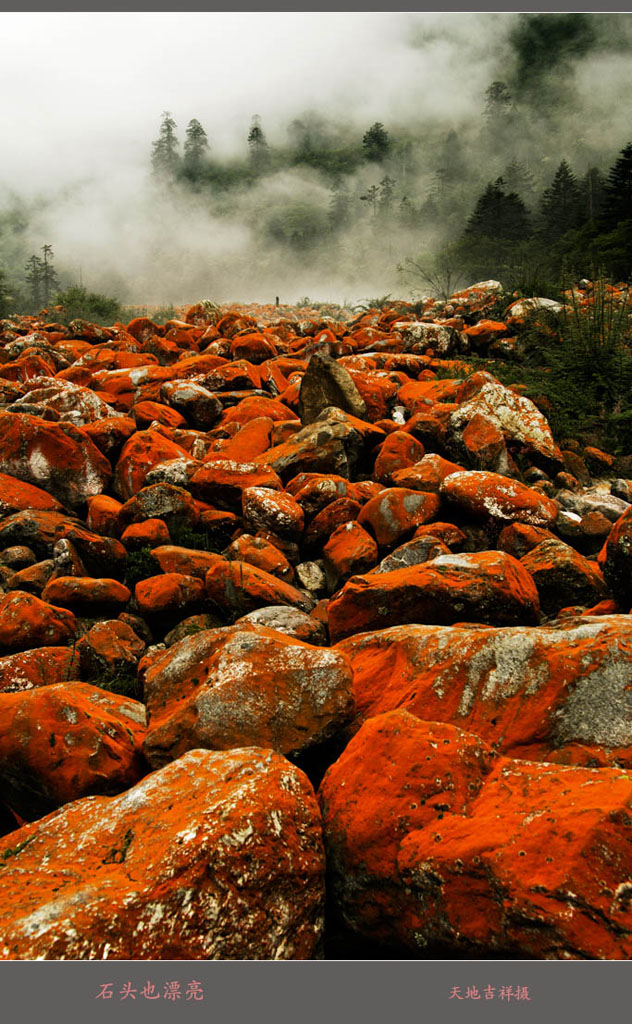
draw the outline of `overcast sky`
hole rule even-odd
[[[357,123],[405,118],[410,113],[431,108],[438,117],[456,118],[480,108],[482,95],[489,82],[488,59],[498,59],[498,38],[517,15],[476,14],[194,13],[0,13],[3,50],[0,65],[0,136],[3,140],[0,182],[21,187],[37,187],[129,164],[137,165],[156,136],[162,110],[172,111],[181,137],[191,117],[201,120],[217,153],[243,146],[252,114],[259,113],[270,139],[284,131],[290,118],[311,107],[350,118]]]

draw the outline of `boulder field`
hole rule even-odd
[[[544,412],[522,392],[467,360],[519,349],[521,305],[499,312],[500,284],[489,280],[455,294],[448,303],[394,304],[358,313],[199,303],[163,325],[143,317],[105,327],[81,321],[57,322],[54,310],[0,321],[0,959],[314,959],[366,949],[417,958],[631,959],[632,955],[632,498],[632,458],[554,437]]]

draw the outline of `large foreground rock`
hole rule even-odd
[[[614,763],[632,766],[632,693],[628,688],[632,667],[632,617],[610,615],[579,618],[539,628],[487,628],[467,625],[444,628],[424,626],[398,627],[347,639],[337,646],[352,665],[358,722],[396,708],[403,708],[426,720],[449,722],[476,734],[513,757],[586,763]]]
[[[428,562],[384,573],[352,577],[331,602],[328,609],[330,635],[333,643],[353,634],[407,623],[448,624],[465,621],[503,625],[537,624],[539,617],[538,595],[532,578],[517,560],[503,552],[490,551],[474,554],[442,555]]]
[[[87,795],[118,793],[137,782],[147,770],[141,748],[145,735],[145,707],[140,703],[83,682],[61,682],[24,691],[0,694],[0,782],[3,798],[28,822],[46,814],[60,805]]]
[[[207,630],[179,641],[167,651],[140,663],[148,714],[148,731],[144,753],[155,768],[193,748],[225,749],[247,745],[271,747],[287,755],[331,738],[348,720],[353,710],[351,674],[347,658],[340,653],[309,645],[273,630],[243,622],[238,626]]]
[[[146,778],[120,797],[87,797],[5,837],[0,856],[0,956],[4,959],[130,959],[153,960],[258,959],[310,959],[317,950],[323,929],[324,865],[319,810],[307,777],[273,751],[249,748],[220,753],[196,750]]]
[[[63,504],[72,508],[81,506],[91,497],[104,491],[113,475],[110,463],[82,429],[70,423],[50,422],[35,416],[24,414],[1,413],[0,418],[0,434],[2,441],[0,456],[0,471],[48,492]]]
[[[629,829],[632,777],[615,769],[586,769],[534,764],[498,757],[477,737],[449,725],[422,721],[405,711],[395,711],[369,720],[324,777],[320,792],[332,893],[347,925],[370,939],[409,947],[418,953],[439,943],[460,954],[532,957],[539,959],[629,959],[632,954],[632,911],[629,898],[632,855]]]

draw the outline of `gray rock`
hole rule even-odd
[[[365,418],[367,414],[366,405],[349,373],[333,359],[317,352],[312,355],[302,380],[299,393],[298,409],[301,421],[305,425],[313,423],[322,411],[330,407],[336,407],[361,419]]]

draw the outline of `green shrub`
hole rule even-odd
[[[120,319],[122,314],[122,307],[117,299],[101,294],[88,291],[84,286],[74,285],[57,294],[56,304],[63,307],[63,312],[57,314],[57,319],[66,324],[77,318],[104,325],[110,325]]]
[[[126,562],[124,580],[126,586],[133,590],[136,584],[143,580],[156,575],[161,571],[157,561],[151,556],[151,550],[149,546],[145,546],[136,551],[129,552]]]

